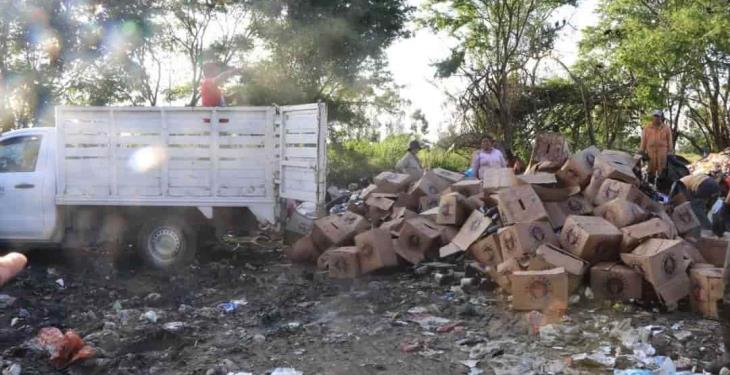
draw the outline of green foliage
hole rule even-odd
[[[381,142],[357,139],[352,139],[330,145],[328,149],[328,183],[343,186],[349,183],[358,181],[363,178],[370,179],[382,171],[393,170],[395,165],[406,152],[407,146],[411,138],[406,135],[388,136]],[[455,171],[463,171],[468,168],[469,160],[451,151],[439,147],[435,147],[418,153],[424,168],[433,168],[440,167]]]

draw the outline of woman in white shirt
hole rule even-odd
[[[485,136],[481,141],[481,149],[476,151],[473,158],[471,166],[476,178],[481,179],[485,176],[480,175],[480,169],[485,168],[505,168],[507,165],[506,161],[501,151],[493,147],[494,139],[490,136]]]

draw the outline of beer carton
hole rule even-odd
[[[474,259],[483,264],[491,265],[495,266],[501,263],[503,259],[502,256],[499,237],[495,234],[479,239],[468,248],[468,252]]]
[[[507,189],[498,192],[499,208],[501,219],[504,224],[511,224],[523,222],[546,221],[548,220],[547,212],[538,196],[530,185],[522,185]]]
[[[352,212],[346,211],[346,212],[321,218],[315,221],[312,232],[312,239],[315,245],[321,252],[332,247],[338,247],[352,245],[355,235],[369,229],[370,225],[365,218]]]
[[[392,267],[398,265],[397,257],[393,246],[393,242],[389,231],[381,228],[382,229],[374,229],[360,234],[355,237],[355,243],[358,250],[360,269],[362,273],[367,273],[384,268]]]
[[[718,267],[692,267],[690,270],[690,283],[691,287],[690,298],[690,304],[692,311],[697,313],[704,317],[718,319],[717,305],[718,301],[722,300],[724,292],[723,269]]]
[[[559,241],[548,222],[533,222],[531,223],[519,223],[500,229],[499,233],[500,245],[504,258],[514,258],[519,261],[523,261],[535,255],[535,250],[542,244],[550,244],[557,245]]]
[[[596,298],[600,299],[621,301],[640,300],[642,297],[642,275],[633,269],[617,263],[611,262],[604,262],[596,265],[591,268],[590,277],[590,286]]]
[[[569,294],[569,288],[568,275],[564,268],[560,267],[555,269],[536,271],[516,271],[512,273],[510,277],[513,309],[521,311],[530,311],[534,310],[547,311],[564,311],[567,309]]]
[[[408,187],[411,177],[407,174],[400,174],[392,172],[382,172],[374,178],[375,185],[378,187],[378,191],[384,193],[399,193],[405,191]]]
[[[606,220],[600,217],[584,216],[569,216],[566,221],[561,232],[560,239],[561,247],[579,257],[588,261],[593,264],[603,261],[614,260],[618,259],[619,246],[622,239],[622,233],[612,224]]]
[[[458,193],[449,193],[451,194],[441,195],[439,203],[439,213],[436,222],[442,225],[454,225],[458,226],[462,225],[471,211],[466,203],[466,198],[462,195]]]

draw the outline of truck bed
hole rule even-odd
[[[324,189],[323,138],[321,132],[323,122],[321,105],[314,104],[278,109],[273,107],[174,108],[106,107],[60,107],[56,108],[57,140],[57,203],[64,205],[226,206],[233,207],[273,206],[278,196],[318,201]],[[274,190],[281,183],[280,191]]]

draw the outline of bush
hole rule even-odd
[[[407,146],[411,138],[406,135],[392,135],[379,142],[372,142],[368,140],[350,140],[329,145],[328,150],[328,185],[335,185],[345,187],[349,183],[356,182],[364,178],[369,180],[382,171],[394,170],[395,165],[407,150]],[[436,147],[431,149],[420,151],[419,156],[424,168],[442,168],[462,172],[468,168],[469,160],[455,152]]]

